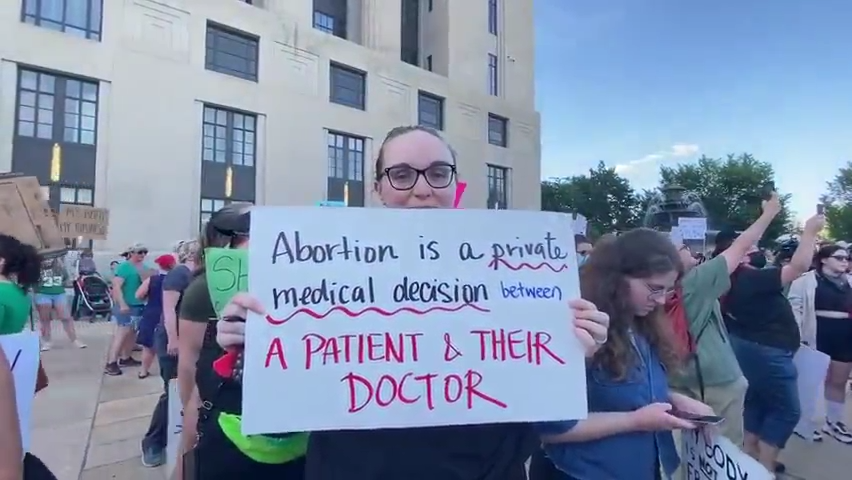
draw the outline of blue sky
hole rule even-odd
[[[692,0],[536,0],[537,99],[542,118],[542,144],[543,178],[585,173],[600,160],[618,168],[638,189],[657,186],[659,166],[693,161],[702,154],[714,157],[746,151],[774,165],[779,191],[793,194],[793,209],[801,219],[814,212],[818,198],[839,167],[852,160],[852,0],[718,0],[711,2]]]

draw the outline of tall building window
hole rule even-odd
[[[439,130],[444,130],[444,98],[426,92],[420,91],[418,99],[418,121],[419,125],[430,127]]]
[[[366,110],[366,73],[353,68],[334,63],[330,65],[330,102],[355,108],[362,110]]]
[[[319,30],[344,39],[348,38],[347,24],[348,10],[348,0],[313,0],[313,27]]]
[[[427,55],[426,58],[426,64],[425,66],[428,71],[433,71],[433,56],[431,55]]]
[[[508,142],[507,134],[508,126],[508,119],[489,113],[488,118],[488,140],[489,144],[502,147],[508,147]]]
[[[76,36],[99,41],[101,39],[102,11],[103,0],[23,0],[22,21],[37,26],[67,33]]]
[[[508,190],[509,168],[491,165],[487,165],[488,197],[487,209],[508,209]]]
[[[488,54],[488,72],[489,90],[489,94],[493,96],[499,96],[498,68],[498,59],[496,55],[492,54]]]
[[[203,109],[202,130],[201,186],[200,193],[201,202],[200,219],[202,224],[209,218],[209,214],[232,202],[255,203],[257,168],[256,170],[257,116],[253,114],[206,104]]]
[[[319,11],[314,11],[313,18],[313,24],[314,28],[325,32],[330,34],[334,34],[335,20],[333,16],[324,13]]]
[[[365,203],[365,164],[364,160],[365,142],[364,138],[338,132],[329,131],[327,135],[328,176],[327,193],[327,200],[331,201],[342,202],[349,206],[363,207]]]
[[[18,80],[12,158],[12,171],[36,177],[47,190],[46,196],[52,209],[58,211],[60,202],[88,204],[95,185],[96,171],[97,118],[99,94],[99,82],[71,76],[21,67],[18,72]],[[81,191],[79,198],[72,192]]]
[[[206,37],[206,54],[205,63],[206,69],[221,73],[256,82],[258,78],[259,39],[254,36],[208,22]]]
[[[496,35],[498,34],[498,0],[488,0],[488,25],[489,33]]]

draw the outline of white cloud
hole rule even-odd
[[[695,144],[675,144],[665,150],[646,155],[638,159],[622,164],[615,165],[615,172],[622,174],[627,173],[639,166],[652,163],[659,163],[666,160],[673,159],[682,159],[696,156],[700,151],[700,147]]]

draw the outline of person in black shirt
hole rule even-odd
[[[507,423],[503,424],[462,425],[436,427],[314,432],[310,434],[307,452],[305,480],[526,480],[525,462],[541,444],[530,424]],[[455,153],[436,131],[423,126],[409,126],[392,129],[380,147],[375,167],[375,190],[384,205],[390,208],[453,208],[456,167]],[[571,303],[575,310],[575,330],[589,357],[606,341],[608,317],[588,301],[578,300]],[[244,323],[220,320],[217,335],[219,345],[228,348],[239,347],[244,341]],[[263,308],[255,299],[245,294],[238,294],[224,310],[222,317],[245,317],[249,309],[256,311]]]
[[[723,310],[733,349],[749,385],[744,402],[744,450],[772,472],[778,470],[777,457],[796,427],[801,415],[797,387],[797,371],[792,359],[800,344],[799,328],[785,293],[786,286],[810,268],[817,234],[824,226],[824,217],[817,215],[808,220],[798,247],[789,264],[780,268],[774,267],[766,268],[766,257],[756,248],[732,276],[731,288],[723,301]],[[717,240],[716,252],[726,249],[725,243]]]
[[[814,269],[793,282],[788,296],[799,323],[804,343],[829,356],[831,360],[825,381],[826,422],[821,430],[843,443],[852,444],[852,434],[845,422],[846,400],[846,385],[852,371],[852,308],[852,292],[846,272],[850,263],[849,250],[838,244],[821,247],[815,256]],[[812,439],[818,441],[822,439],[822,432],[815,429]],[[804,424],[799,427],[810,427],[815,425]],[[799,429],[798,434],[806,434]]]

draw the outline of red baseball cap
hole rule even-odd
[[[159,256],[155,259],[155,263],[163,270],[168,270],[172,269],[176,265],[176,261],[173,254],[165,254]]]

